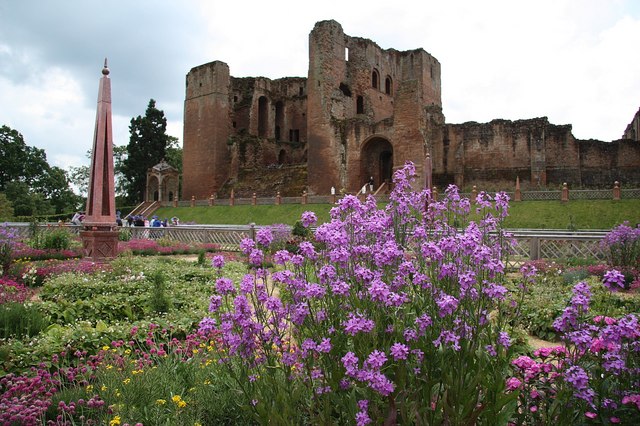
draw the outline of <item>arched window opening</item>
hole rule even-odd
[[[278,157],[278,163],[282,165],[283,164],[285,164],[287,160],[286,156],[286,152],[283,148],[282,150],[280,150]]]
[[[159,201],[159,191],[155,190],[157,191],[154,191],[153,196],[153,201]]]
[[[258,137],[266,137],[267,130],[268,108],[268,102],[266,96],[261,96],[258,101]]]
[[[275,138],[278,142],[280,139],[280,135],[281,129],[284,125],[284,107],[282,101],[278,101],[275,105]]]
[[[364,114],[364,105],[363,96],[357,96],[357,100],[356,104],[357,110],[357,114]]]
[[[168,201],[173,201],[174,197],[173,191],[169,191],[168,196]]]
[[[392,93],[392,81],[390,76],[387,76],[385,80],[385,92],[387,95],[391,95]]]
[[[377,70],[378,69],[373,69],[372,74],[372,87],[376,89],[379,89],[379,74]]]

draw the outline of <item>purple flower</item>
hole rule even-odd
[[[625,279],[624,275],[617,270],[613,269],[614,270],[607,271],[604,275],[603,281],[603,285],[612,291],[616,291],[625,288]]]
[[[302,213],[301,217],[301,221],[303,225],[303,226],[307,228],[316,224],[317,222],[317,218],[315,213],[311,211],[307,211]]]
[[[343,323],[345,332],[353,336],[361,332],[367,333],[373,330],[375,324],[373,321],[366,318],[361,314],[355,314],[351,313],[347,315],[349,319]]]
[[[264,247],[267,247],[272,243],[273,239],[273,235],[271,229],[272,228],[266,227],[264,228],[260,228],[256,233],[256,242]]]
[[[399,343],[397,342],[392,345],[390,349],[390,353],[392,357],[396,360],[406,360],[408,356],[409,352],[409,347],[403,343]]]
[[[225,263],[224,256],[220,255],[217,255],[213,257],[211,262],[212,266],[212,267],[220,269],[223,268]]]
[[[458,304],[458,300],[454,297],[447,294],[443,294],[435,300],[439,308],[439,316],[442,318],[452,313],[457,308]]]
[[[207,316],[200,321],[199,326],[199,332],[204,334],[208,334],[216,329],[216,320]]]
[[[228,278],[222,278],[216,279],[216,291],[220,294],[222,295],[227,294],[231,294],[235,293],[236,290],[232,280]]]
[[[244,238],[240,243],[240,248],[242,252],[246,255],[248,255],[255,247],[255,243],[252,239]]]
[[[511,340],[509,334],[506,332],[499,332],[499,336],[497,340],[498,344],[502,345],[505,349],[508,349],[511,345]]]
[[[386,355],[383,351],[374,350],[367,359],[365,363],[368,367],[376,369],[380,369],[384,364],[388,360]]]
[[[209,312],[217,312],[220,307],[222,303],[222,296],[218,295],[214,295],[210,297]]]

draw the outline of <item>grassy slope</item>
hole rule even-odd
[[[576,229],[608,229],[628,219],[633,226],[640,221],[640,199],[615,201],[609,200],[576,200],[565,203],[557,201],[530,201],[511,204],[510,216],[506,220],[506,227],[513,228],[568,229],[572,226]],[[189,207],[173,208],[165,207],[158,210],[155,214],[162,218],[179,217],[182,223],[194,222],[200,224],[243,224],[254,223],[261,225],[280,223],[293,224],[299,218],[302,212],[310,210],[316,212],[320,222],[328,220],[331,206],[327,204],[294,205],[288,204],[278,206],[274,205],[254,206],[247,205],[237,206]]]

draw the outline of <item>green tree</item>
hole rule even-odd
[[[0,191],[4,192],[7,198],[12,203],[15,216],[41,215],[70,212],[77,209],[80,199],[71,189],[68,174],[62,169],[48,164],[44,150],[28,146],[19,132],[3,125],[0,129]]]
[[[27,183],[31,188],[35,186],[40,187],[40,181],[43,176],[43,172],[49,168],[44,150],[33,147],[27,146],[21,133],[4,125],[0,129],[0,191],[4,191],[8,183],[15,181]]]
[[[14,215],[14,211],[13,206],[11,202],[4,193],[0,193],[0,221],[8,221],[13,219]]]
[[[122,163],[122,170],[128,201],[132,204],[142,201],[144,197],[147,170],[162,160],[166,155],[166,150],[170,143],[170,139],[166,132],[167,122],[163,111],[156,108],[155,100],[151,99],[149,103],[144,117],[140,116],[133,118],[130,123],[130,140],[127,146],[127,154]]]

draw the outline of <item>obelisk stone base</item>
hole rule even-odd
[[[116,257],[118,253],[119,231],[87,230],[80,233],[83,245],[83,255],[85,259],[97,262],[104,262],[112,259]]]

